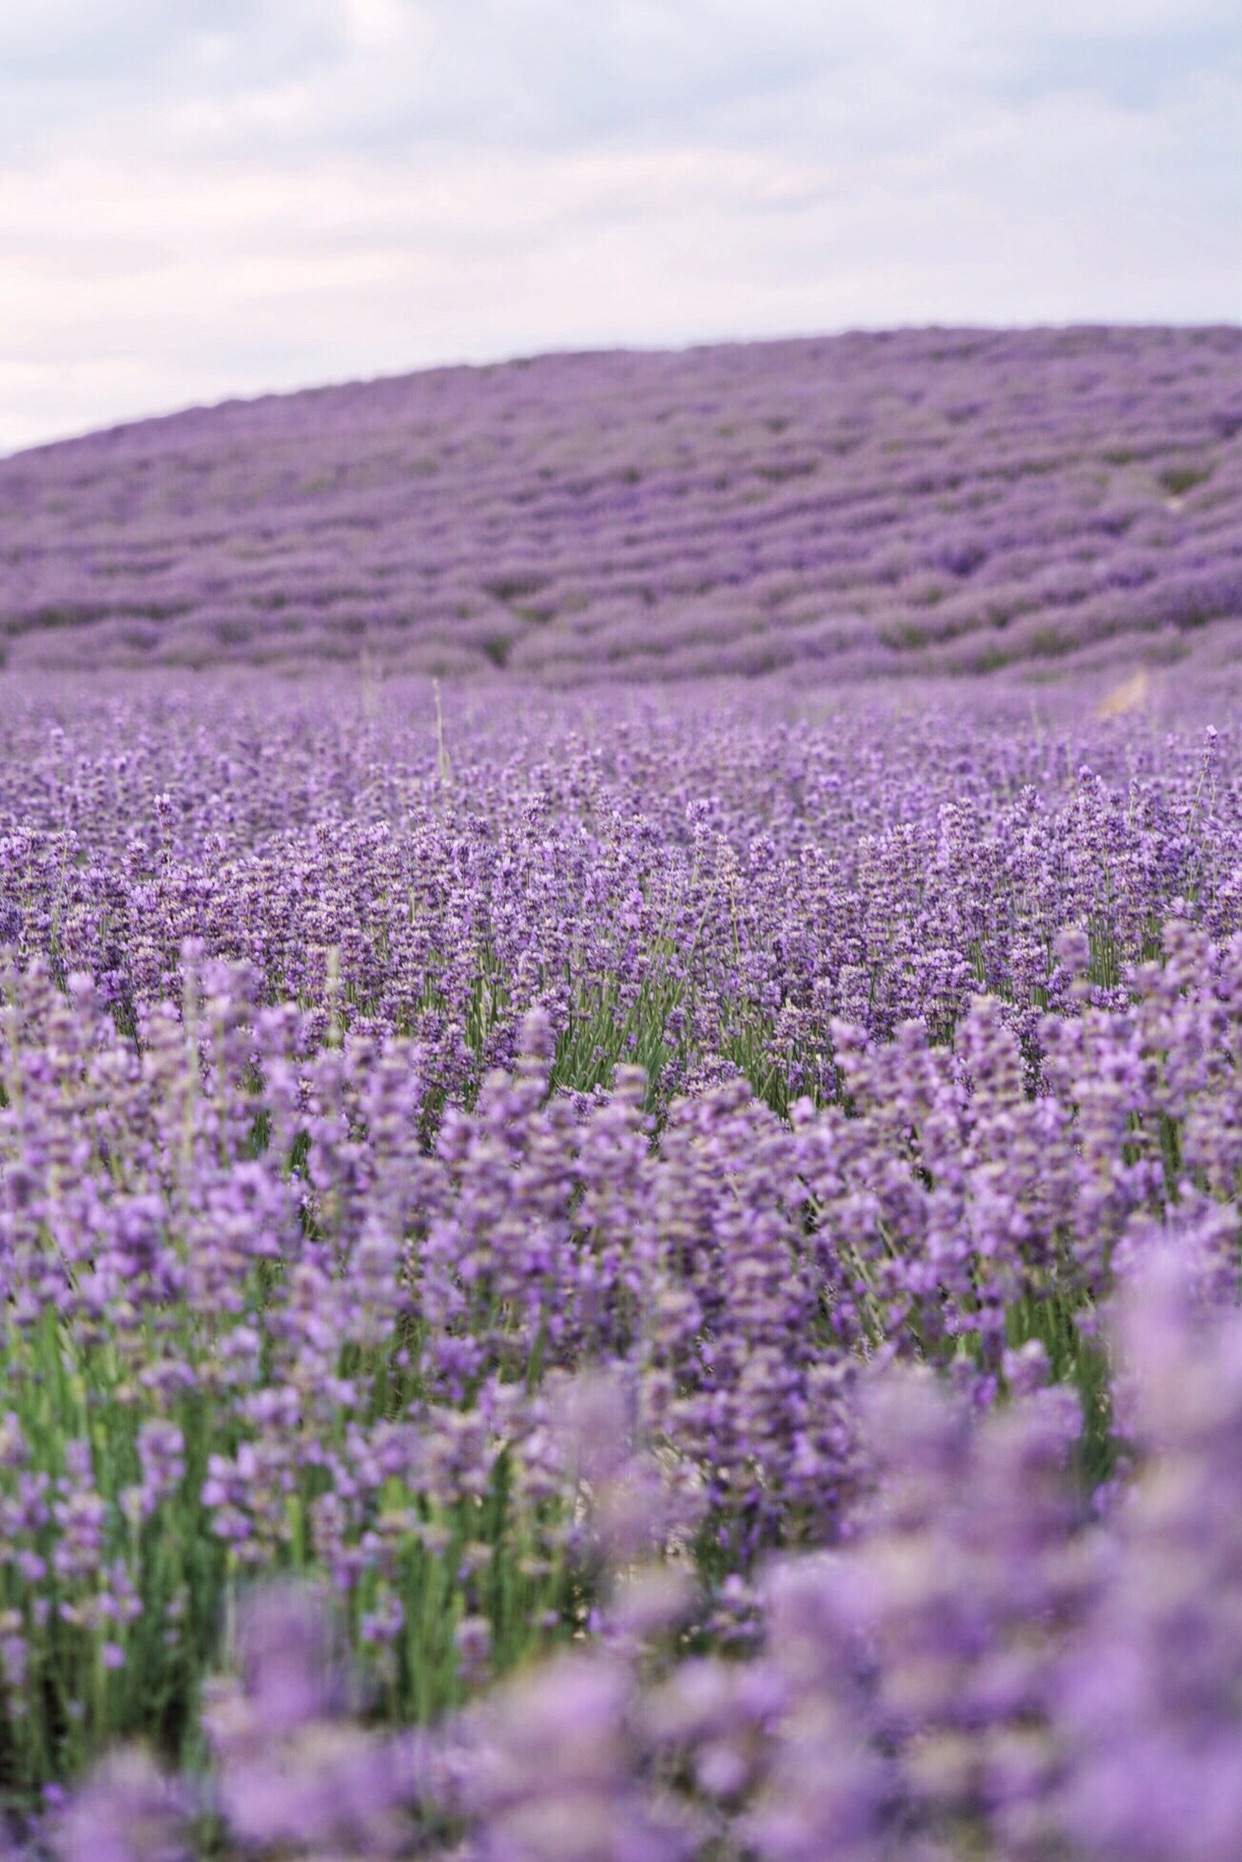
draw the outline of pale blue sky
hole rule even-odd
[[[2,0],[0,21],[0,450],[198,401],[551,348],[664,344],[924,322],[1236,321],[1242,318],[1242,33],[1236,0],[531,0]]]

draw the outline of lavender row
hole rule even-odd
[[[194,411],[36,450],[0,463],[0,620],[12,666],[271,664],[305,669],[328,659],[432,673],[508,673],[555,683],[797,669],[802,678],[836,681],[898,670],[976,671],[1139,646],[1158,660],[1178,657],[1202,627],[1242,616],[1242,539],[1236,517],[1242,456],[1238,329],[1086,329],[1013,331],[927,330],[703,349],[680,355],[559,355],[497,368],[451,370]]]
[[[289,1570],[322,1575],[341,1599],[382,1709],[400,1719],[445,1709],[476,1681],[594,1623],[602,1572],[655,1554],[688,1557],[720,1597],[770,1549],[851,1536],[873,1476],[860,1423],[867,1365],[935,1365],[976,1409],[1021,1386],[1032,1358],[1077,1389],[1084,1483],[1118,1478],[1118,1414],[1095,1324],[1119,1268],[1169,1237],[1196,1257],[1203,1300],[1225,1306],[1237,1297],[1241,938],[1225,949],[1174,923],[1163,960],[1132,975],[1133,1005],[1044,1019],[1045,1092],[1029,1096],[1019,1040],[991,997],[977,1000],[951,1048],[932,1048],[918,1023],[882,1043],[841,1022],[832,1029],[846,1097],[819,1112],[803,1099],[784,1123],[737,1081],[673,1103],[654,1146],[639,1073],[621,1073],[606,1096],[549,1093],[550,1024],[529,1017],[516,1070],[489,1075],[473,1110],[450,1108],[427,1149],[418,1044],[350,1035],[323,1047],[292,1005],[261,1006],[250,974],[185,954],[186,994],[124,1035],[86,978],[60,993],[42,968],[10,974],[3,1037],[0,1444],[5,1770],[25,1786],[73,1769],[118,1731],[186,1738],[228,1599],[247,1575]],[[609,1399],[598,1413],[570,1380],[585,1367],[613,1368]],[[638,1462],[609,1450],[612,1435],[645,1445]],[[1068,933],[1060,954],[1071,969],[1086,954]]]
[[[690,1568],[637,1567],[609,1582],[592,1650],[562,1655],[424,1735],[363,1729],[330,1607],[310,1590],[272,1589],[250,1597],[234,1638],[232,1672],[214,1683],[207,1715],[212,1771],[170,1781],[139,1751],[114,1756],[51,1825],[51,1852],[63,1862],[151,1862],[174,1855],[435,1858],[450,1862],[819,1862],[917,1858],[1070,1856],[1084,1862],[1233,1862],[1242,1828],[1238,1717],[1240,1461],[1233,1450],[1242,1420],[1242,1323],[1210,1302],[1220,1258],[1185,1235],[1178,1250],[1152,1249],[1134,1267],[1113,1330],[1129,1371],[1127,1415],[1137,1472],[1124,1506],[1092,1519],[1064,1471],[1078,1422],[1030,1348],[1016,1359],[1013,1402],[983,1417],[918,1373],[872,1373],[861,1410],[874,1484],[851,1541],[840,1550],[778,1556],[749,1584],[736,1581],[714,1616],[734,1655],[675,1655],[704,1602]],[[614,1470],[635,1457],[616,1414]],[[599,1381],[579,1391],[601,1413]]]
[[[150,1857],[233,1841],[238,1853],[683,1856],[1236,1854],[1239,1833],[1234,1475],[1242,987],[1236,727],[1186,729],[1169,713],[999,695],[912,716],[891,699],[839,710],[717,689],[679,702],[532,699],[526,714],[416,685],[342,692],[264,688],[18,689],[3,725],[5,966],[0,1054],[0,1781],[16,1808],[134,1735],[185,1765],[200,1837],[159,1834],[177,1788],[127,1760],[66,1813],[55,1841]],[[249,1586],[283,1576],[328,1593],[343,1665],[321,1674],[328,1620],[295,1614],[267,1644]],[[1110,1298],[1172,1248],[1165,1314],[1137,1293],[1126,1332],[1103,1323]],[[344,1713],[437,1724],[436,1734],[363,1733]]]
[[[657,1108],[679,1091],[739,1072],[782,1111],[804,1091],[821,1100],[837,1091],[830,1023],[839,1016],[881,1037],[913,1017],[945,1039],[980,988],[1000,997],[1034,1064],[1039,1015],[1075,1004],[1054,940],[1071,925],[1087,936],[1092,1001],[1121,1006],[1124,967],[1157,954],[1165,919],[1180,916],[1225,941],[1238,929],[1242,838],[1237,727],[1161,730],[1147,713],[1104,720],[1066,714],[1032,727],[1019,694],[993,716],[961,704],[914,719],[891,699],[810,716],[788,697],[721,709],[707,696],[672,707],[596,697],[557,708],[534,696],[519,720],[496,702],[402,684],[351,709],[330,693],[270,686],[257,696],[224,689],[73,699],[32,687],[6,720],[0,846],[0,934],[21,964],[41,955],[59,979],[87,972],[123,1027],[180,990],[182,942],[197,938],[211,956],[253,965],[261,1000],[310,1012],[321,1041],[332,1026],[418,1041],[431,1121],[443,1103],[468,1100],[492,1065],[510,1065],[523,1015],[537,1007],[553,1024],[558,1082],[583,1091],[606,1085],[617,1062],[642,1064]]]

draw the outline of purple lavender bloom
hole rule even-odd
[[[1059,1718],[1073,1759],[1060,1810],[1072,1839],[1099,1858],[1184,1856],[1214,1862],[1236,1854],[1242,1839],[1242,1468],[1242,1322],[1234,1305],[1203,1313],[1191,1263],[1168,1245],[1149,1249],[1121,1312],[1120,1339],[1136,1388],[1131,1425],[1143,1465],[1134,1492],[1117,1514],[1110,1577],[1079,1647],[1070,1653],[1060,1684]]]
[[[52,1840],[57,1862],[189,1862],[194,1853],[187,1824],[192,1805],[189,1793],[159,1771],[150,1756],[137,1748],[116,1753],[102,1763],[75,1795],[66,1811],[54,1822]]]

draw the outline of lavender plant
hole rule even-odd
[[[281,1587],[252,1593],[239,1617],[231,1674],[214,1683],[205,1718],[214,1759],[211,1774],[170,1780],[137,1753],[110,1759],[42,1832],[54,1856],[147,1858],[170,1855],[506,1858],[506,1862],[711,1856],[801,1862],[825,1856],[1175,1857],[1225,1862],[1240,1834],[1235,1457],[1242,1339],[1238,1314],[1212,1302],[1221,1267],[1215,1244],[1202,1237],[1177,1247],[1150,1237],[1134,1251],[1113,1333],[1123,1369],[1134,1468],[1124,1497],[1093,1513],[1066,1468],[1077,1419],[1065,1389],[1047,1386],[1044,1354],[1029,1347],[1009,1364],[1012,1400],[988,1411],[919,1370],[872,1367],[861,1406],[870,1489],[844,1546],[773,1558],[752,1594],[753,1654],[685,1656],[683,1626],[702,1606],[688,1573],[670,1585],[653,1568],[614,1587],[590,1645],[542,1663],[426,1733],[393,1733],[361,1722],[323,1598]],[[593,1415],[595,1472],[616,1481],[633,1455],[623,1411],[589,1382],[581,1392]]]

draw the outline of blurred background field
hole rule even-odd
[[[792,672],[801,683],[1027,668],[1036,677],[1113,662],[1170,665],[1193,651],[1218,657],[1242,611],[1242,333],[1237,328],[1080,327],[1022,330],[917,329],[669,352],[556,355],[226,404],[126,426],[0,460],[0,632],[10,669],[262,665],[305,674],[323,662],[439,676],[496,674],[554,684]]]

